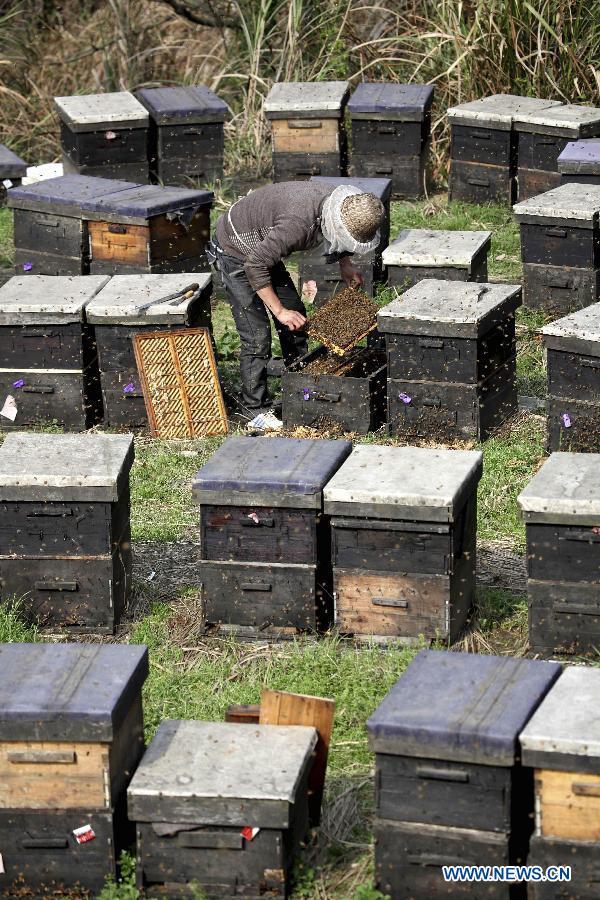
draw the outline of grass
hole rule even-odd
[[[5,207],[0,208],[0,269],[10,267],[13,262],[13,218],[11,210]]]

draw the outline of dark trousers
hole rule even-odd
[[[271,356],[271,344],[272,336],[269,315],[263,302],[253,290],[247,278],[241,260],[220,252],[216,260],[222,283],[232,310],[234,321],[240,337],[240,363],[243,401],[248,408],[258,408],[269,405],[270,400],[267,388],[267,364]],[[306,309],[284,264],[280,261],[270,272],[273,289],[284,307],[306,315]],[[292,331],[272,316],[280,340],[284,364],[288,365],[308,350],[306,334]]]

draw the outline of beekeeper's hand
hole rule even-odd
[[[339,261],[340,271],[342,278],[348,287],[362,287],[364,284],[364,277],[352,262],[351,257],[342,257]]]
[[[296,311],[288,309],[282,306],[280,313],[274,313],[279,321],[293,331],[302,329],[306,322],[306,319],[303,315]]]

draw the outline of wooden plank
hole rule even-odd
[[[339,151],[340,146],[339,137],[339,121],[335,119],[283,119],[272,121],[272,143],[274,152],[303,152],[318,153]]]
[[[289,693],[265,688],[261,694],[260,715],[259,720],[260,724],[279,725],[303,725],[316,727],[319,737],[315,752],[315,757],[309,778],[309,819],[311,826],[319,825],[328,754],[332,734],[335,702],[331,699]]]
[[[538,822],[542,836],[569,840],[592,841],[600,841],[600,775],[538,769],[535,773],[535,787]]]
[[[224,718],[225,722],[232,722],[244,724],[259,724],[260,718],[260,704],[232,704],[227,708]]]
[[[148,250],[149,230],[147,226],[129,225],[116,225],[104,222],[88,222],[91,253],[91,258],[95,260],[118,260],[131,265],[148,265]],[[122,229],[121,233],[115,230]]]
[[[102,808],[111,805],[108,790],[108,745],[95,743],[13,742],[0,742],[0,781],[2,788],[0,795],[0,809],[35,809]]]

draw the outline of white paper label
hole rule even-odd
[[[13,182],[9,179],[6,179],[2,181],[3,186],[7,189],[11,188],[13,186]]]
[[[90,824],[82,826],[73,830],[73,833],[78,844],[83,844],[95,839],[95,834]]]
[[[3,862],[2,854],[0,854],[0,874],[5,874],[5,870]]]
[[[0,411],[0,415],[14,422],[16,418],[18,410],[17,405],[13,396],[12,395],[8,395],[5,400],[3,407]]]

